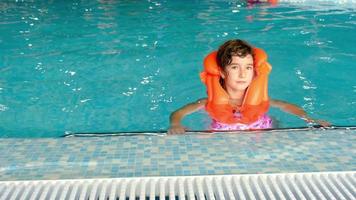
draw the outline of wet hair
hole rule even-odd
[[[219,47],[217,54],[217,64],[224,70],[227,65],[229,65],[232,61],[232,56],[238,56],[242,58],[243,58],[248,55],[253,55],[252,48],[252,46],[245,41],[238,39],[234,39],[236,40],[229,40],[227,41]]]

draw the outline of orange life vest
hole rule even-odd
[[[240,123],[248,124],[256,121],[261,116],[267,112],[269,107],[268,88],[268,76],[272,68],[270,64],[267,61],[267,55],[264,50],[257,48],[253,48],[254,67],[255,75],[245,94],[242,105],[239,110],[229,104],[229,95],[223,88],[220,83],[220,72],[221,68],[217,64],[216,58],[218,53],[215,51],[209,54],[204,60],[204,70],[200,75],[202,82],[206,85],[208,97],[206,105],[206,110],[212,118],[220,122],[229,124]],[[239,112],[241,116],[236,116],[235,112]]]

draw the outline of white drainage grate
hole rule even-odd
[[[31,199],[35,200],[50,199],[57,200],[68,199],[72,200],[76,199],[103,200],[135,200],[154,199],[185,200],[196,199],[201,200],[206,199],[211,200],[258,199],[302,199],[306,200],[313,199],[319,200],[324,199],[345,199],[356,200],[356,190],[355,171],[350,172],[298,173],[274,174],[236,175],[189,176],[179,177],[148,177],[105,179],[52,180],[34,181],[14,181],[0,182],[0,200],[14,199],[18,200]]]

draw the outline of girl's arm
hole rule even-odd
[[[317,123],[321,125],[322,126],[326,127],[331,125],[329,122],[321,120],[315,120],[308,116],[306,112],[303,109],[296,105],[286,102],[279,100],[270,99],[270,105],[274,107],[277,107],[286,112],[289,113],[293,114],[299,117],[309,123]]]
[[[182,126],[181,121],[185,116],[197,111],[198,110],[204,107],[206,103],[206,98],[204,98],[196,101],[197,102],[190,103],[175,111],[170,115],[170,127],[167,132],[169,133],[167,134],[181,134],[185,133],[185,130],[186,128]]]

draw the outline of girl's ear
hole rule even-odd
[[[221,70],[219,70],[220,75],[222,79],[225,79],[226,76],[225,71]]]

